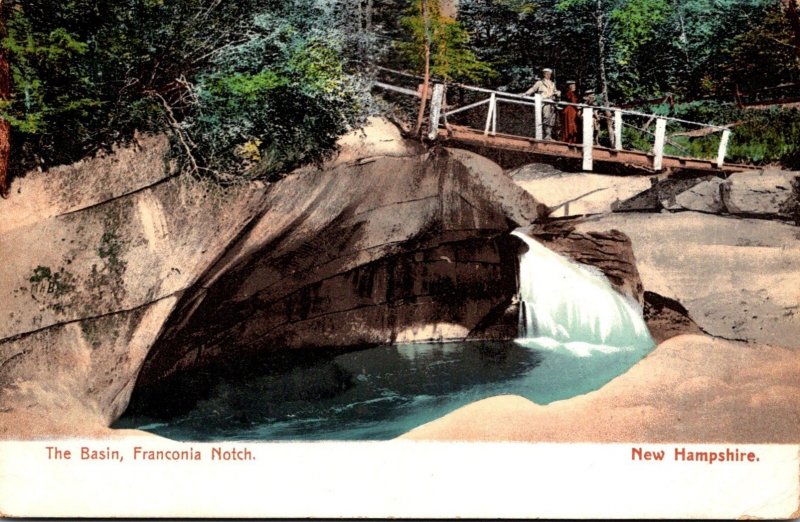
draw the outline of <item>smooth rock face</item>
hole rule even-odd
[[[51,173],[63,186],[72,186],[79,178],[92,187],[97,174],[104,188],[52,199],[41,193],[45,183],[32,174],[6,206],[0,205],[0,221],[7,223],[0,238],[0,250],[19,252],[0,267],[0,372],[2,416],[26,415],[26,430],[68,425],[71,419],[81,418],[86,426],[108,425],[124,410],[140,368],[147,357],[145,380],[217,359],[231,346],[256,351],[265,347],[332,346],[499,336],[505,331],[491,315],[506,306],[516,290],[516,243],[506,232],[541,217],[544,207],[515,185],[492,163],[463,150],[420,155],[419,147],[403,141],[393,127],[378,121],[361,133],[343,138],[341,154],[322,169],[306,168],[270,187],[257,183],[218,195],[201,184],[169,176],[164,161],[165,143],[157,138],[143,151],[133,148]],[[134,184],[127,178],[141,171],[159,173]],[[2,436],[23,436],[7,424]],[[147,358],[166,323],[166,334]]]
[[[766,170],[762,172],[744,172],[732,174],[722,186],[722,200],[727,211],[732,214],[738,214],[750,216],[771,216],[794,219],[798,202],[797,195],[793,189],[793,185],[797,183],[798,173],[772,170]]]
[[[133,309],[174,294],[190,286],[208,266],[222,254],[244,224],[253,217],[263,198],[264,186],[255,186],[218,199],[206,194],[206,188],[195,182],[174,178],[144,190],[78,211],[52,217],[8,231],[0,236],[0,252],[18,252],[0,266],[0,295],[6,296],[0,303],[0,339],[31,332],[62,323]]]
[[[221,193],[199,183],[171,176],[164,158],[168,146],[163,138],[142,138],[139,146],[15,181],[12,199],[0,203],[0,252],[16,252],[0,266],[0,415],[4,417],[0,437],[24,437],[66,432],[95,433],[115,420],[125,408],[144,361],[146,380],[218,359],[234,348],[257,351],[266,347],[331,346],[504,336],[509,316],[503,313],[516,289],[516,242],[507,233],[542,216],[544,207],[508,179],[496,165],[466,151],[420,153],[420,146],[403,141],[393,126],[375,120],[370,127],[342,139],[340,154],[322,169],[304,168],[274,185],[255,183]],[[51,195],[50,184],[64,189],[62,194]]]
[[[469,153],[442,150],[409,158],[382,157],[366,163],[299,172],[270,187],[264,214],[219,263],[207,273],[196,290],[187,294],[144,366],[139,384],[146,385],[162,379],[183,368],[204,366],[233,353],[239,355],[277,348],[355,346],[395,342],[458,340],[477,335],[502,335],[484,320],[509,304],[516,290],[517,242],[507,234],[515,227],[529,223],[541,216],[542,206],[511,182],[498,167],[482,169],[475,166],[487,161]]]
[[[587,219],[575,228],[579,233],[602,229],[617,229],[630,237],[639,272],[645,289],[678,302],[686,308],[690,317],[707,333],[729,339],[743,339],[761,343],[795,348],[800,347],[800,238],[800,229],[790,224],[756,219],[741,219],[690,212],[672,214],[615,214]]]
[[[669,210],[690,210],[708,213],[724,213],[726,208],[722,200],[722,185],[726,182],[719,178],[714,177],[702,181],[690,188],[676,195],[670,200],[665,200],[661,202],[662,206]]]
[[[626,200],[651,187],[650,178],[638,176],[616,176],[581,173],[564,173],[548,165],[535,164],[512,170],[509,174],[518,185],[552,209],[550,217],[560,217],[607,213],[622,200]]]
[[[0,234],[4,234],[10,230],[41,221],[47,218],[72,212],[140,190],[163,181],[175,173],[166,158],[170,143],[165,135],[136,137],[135,145],[115,148],[112,154],[99,153],[96,157],[83,160],[75,164],[57,167],[44,172],[30,172],[23,177],[14,179],[9,191],[14,195],[0,204]]]
[[[49,427],[74,422],[73,433],[81,433],[96,426],[108,426],[124,412],[135,383],[135,377],[147,353],[177,301],[177,297],[172,296],[131,311],[79,321],[60,324],[16,339],[0,342],[0,360],[4,361],[0,369],[0,402],[4,410],[0,414],[0,438],[25,438],[53,435]],[[23,413],[27,416],[38,415],[47,422],[37,427],[38,434],[30,432],[31,426],[19,425],[15,413]]]
[[[187,179],[166,177],[164,138],[142,139],[150,147],[122,149],[112,156],[104,156],[45,173],[34,173],[14,183],[11,199],[0,202],[0,223],[7,224],[0,235],[0,251],[5,254],[0,270],[0,406],[0,437],[35,436],[31,431],[63,433],[63,427],[74,424],[74,433],[83,433],[110,423],[125,410],[140,366],[182,293],[218,258],[263,204],[265,186],[258,184],[213,196],[204,185]],[[53,193],[53,187],[66,187],[65,193]],[[24,424],[16,421],[18,414],[28,419]]]

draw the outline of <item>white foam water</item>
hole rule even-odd
[[[511,233],[524,241],[529,250],[520,256],[520,344],[532,343],[538,346],[566,352],[579,357],[586,357],[598,352],[609,353],[618,350],[633,350],[653,347],[653,343],[638,304],[616,291],[601,272],[579,265],[548,249],[518,229]]]

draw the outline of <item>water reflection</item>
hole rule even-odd
[[[481,342],[384,346],[361,351],[307,358],[300,364],[267,366],[244,377],[222,378],[210,384],[207,394],[189,410],[169,418],[156,420],[141,414],[124,416],[116,427],[137,427],[177,440],[254,440],[387,439],[395,437],[471,402],[499,394],[519,394],[542,404],[594,390],[628,368],[644,355],[643,351],[619,350],[608,353],[592,351],[590,357],[534,338],[518,342]]]

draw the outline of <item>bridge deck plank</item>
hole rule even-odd
[[[537,140],[530,138],[499,133],[493,136],[485,136],[482,131],[466,128],[452,128],[441,131],[439,135],[443,141],[453,143],[463,142],[468,144],[537,155],[555,156],[579,159],[583,156],[581,145],[554,141]],[[713,159],[691,158],[663,155],[662,165],[664,169],[706,171],[726,174],[759,168],[752,166],[726,163],[720,168]],[[593,152],[593,161],[616,163],[650,169],[653,164],[653,154],[639,151],[619,150],[595,145]]]

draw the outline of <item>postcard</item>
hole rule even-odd
[[[104,3],[4,0],[0,7],[0,514],[7,517],[566,518],[792,519],[800,516],[800,6],[796,0],[239,0],[122,0]]]

